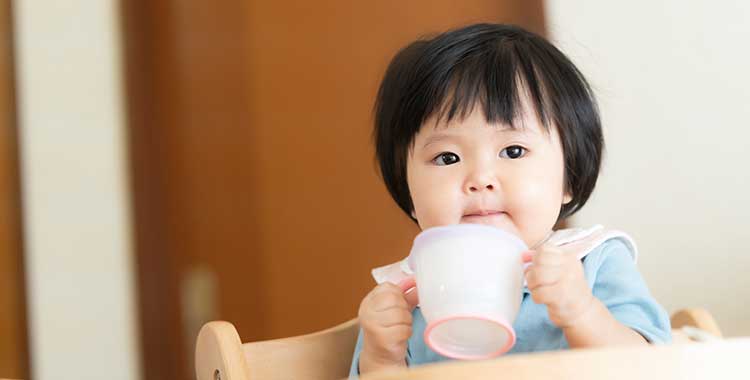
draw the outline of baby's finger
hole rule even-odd
[[[409,307],[409,310],[412,310],[417,306],[418,302],[418,293],[416,288],[413,289],[404,293],[404,296],[406,300]]]
[[[544,265],[555,266],[559,266],[565,264],[565,255],[560,251],[556,249],[547,249],[543,250],[540,250],[533,256],[532,263],[538,266]]]
[[[377,293],[373,295],[371,301],[373,310],[377,311],[381,311],[386,310],[392,308],[401,308],[405,309],[410,308],[403,294],[400,289],[396,288],[396,290],[386,291],[382,291]]]
[[[407,325],[400,324],[402,325],[398,325],[387,328],[399,342],[403,342],[408,340],[412,334],[412,328],[411,324]]]
[[[552,285],[560,281],[563,275],[563,267],[557,266],[533,266],[526,272],[525,277],[529,290],[533,290],[541,286]]]
[[[381,293],[394,293],[401,292],[401,290],[399,286],[390,282],[383,282],[375,287],[372,291],[371,293],[374,295]]]
[[[552,285],[547,285],[545,286],[540,286],[531,291],[532,300],[538,304],[543,304],[548,305],[554,303],[559,297],[559,291]]]
[[[395,326],[400,325],[404,325],[411,326],[412,322],[412,316],[411,312],[405,309],[398,308],[394,308],[378,313],[378,316],[377,316],[380,326],[386,328]]]
[[[407,341],[411,336],[413,331],[411,325],[395,325],[390,327],[378,329],[375,336],[373,336],[378,342],[380,346],[385,346],[389,345],[393,343],[399,343]]]

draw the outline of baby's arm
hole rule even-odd
[[[588,267],[597,265],[593,290],[586,281],[582,263],[573,255],[562,253],[558,248],[545,246],[529,255],[525,255],[525,261],[532,261],[534,265],[530,266],[526,273],[529,289],[535,302],[546,304],[551,321],[563,330],[570,347],[590,347],[611,345],[644,344],[648,341],[668,341],[670,332],[668,318],[663,310],[651,297],[625,245],[617,241],[605,243],[603,250],[586,258]]]
[[[570,347],[575,348],[595,347],[617,345],[642,345],[647,344],[646,339],[632,329],[624,325],[617,320],[600,300],[593,298],[586,312],[570,325],[561,328]]]

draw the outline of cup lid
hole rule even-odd
[[[416,254],[425,246],[440,240],[455,237],[460,237],[468,235],[502,240],[514,246],[519,250],[523,250],[527,249],[526,244],[517,236],[500,228],[479,224],[470,224],[466,223],[428,228],[419,233],[415,238],[409,255],[407,259],[408,266],[412,271],[416,271]]]

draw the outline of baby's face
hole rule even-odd
[[[487,123],[482,110],[477,108],[463,120],[456,118],[449,123],[442,122],[436,125],[435,117],[426,121],[415,137],[413,149],[409,152],[407,164],[407,180],[414,207],[413,214],[422,229],[439,226],[463,223],[488,224],[518,235],[530,247],[542,240],[554,226],[562,205],[572,200],[564,187],[564,162],[561,141],[554,125],[547,131],[534,114],[524,116],[518,123],[516,131],[505,125],[492,125]]]

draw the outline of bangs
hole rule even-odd
[[[483,113],[487,122],[491,124],[501,123],[515,129],[519,120],[526,114],[535,115],[548,131],[549,125],[546,96],[535,65],[522,54],[518,54],[515,48],[510,46],[504,48],[498,47],[486,50],[484,53],[466,57],[457,64],[449,75],[443,78],[435,78],[434,89],[435,96],[425,105],[422,123],[435,116],[436,125],[441,122],[449,123],[455,119],[462,120],[478,107]]]

